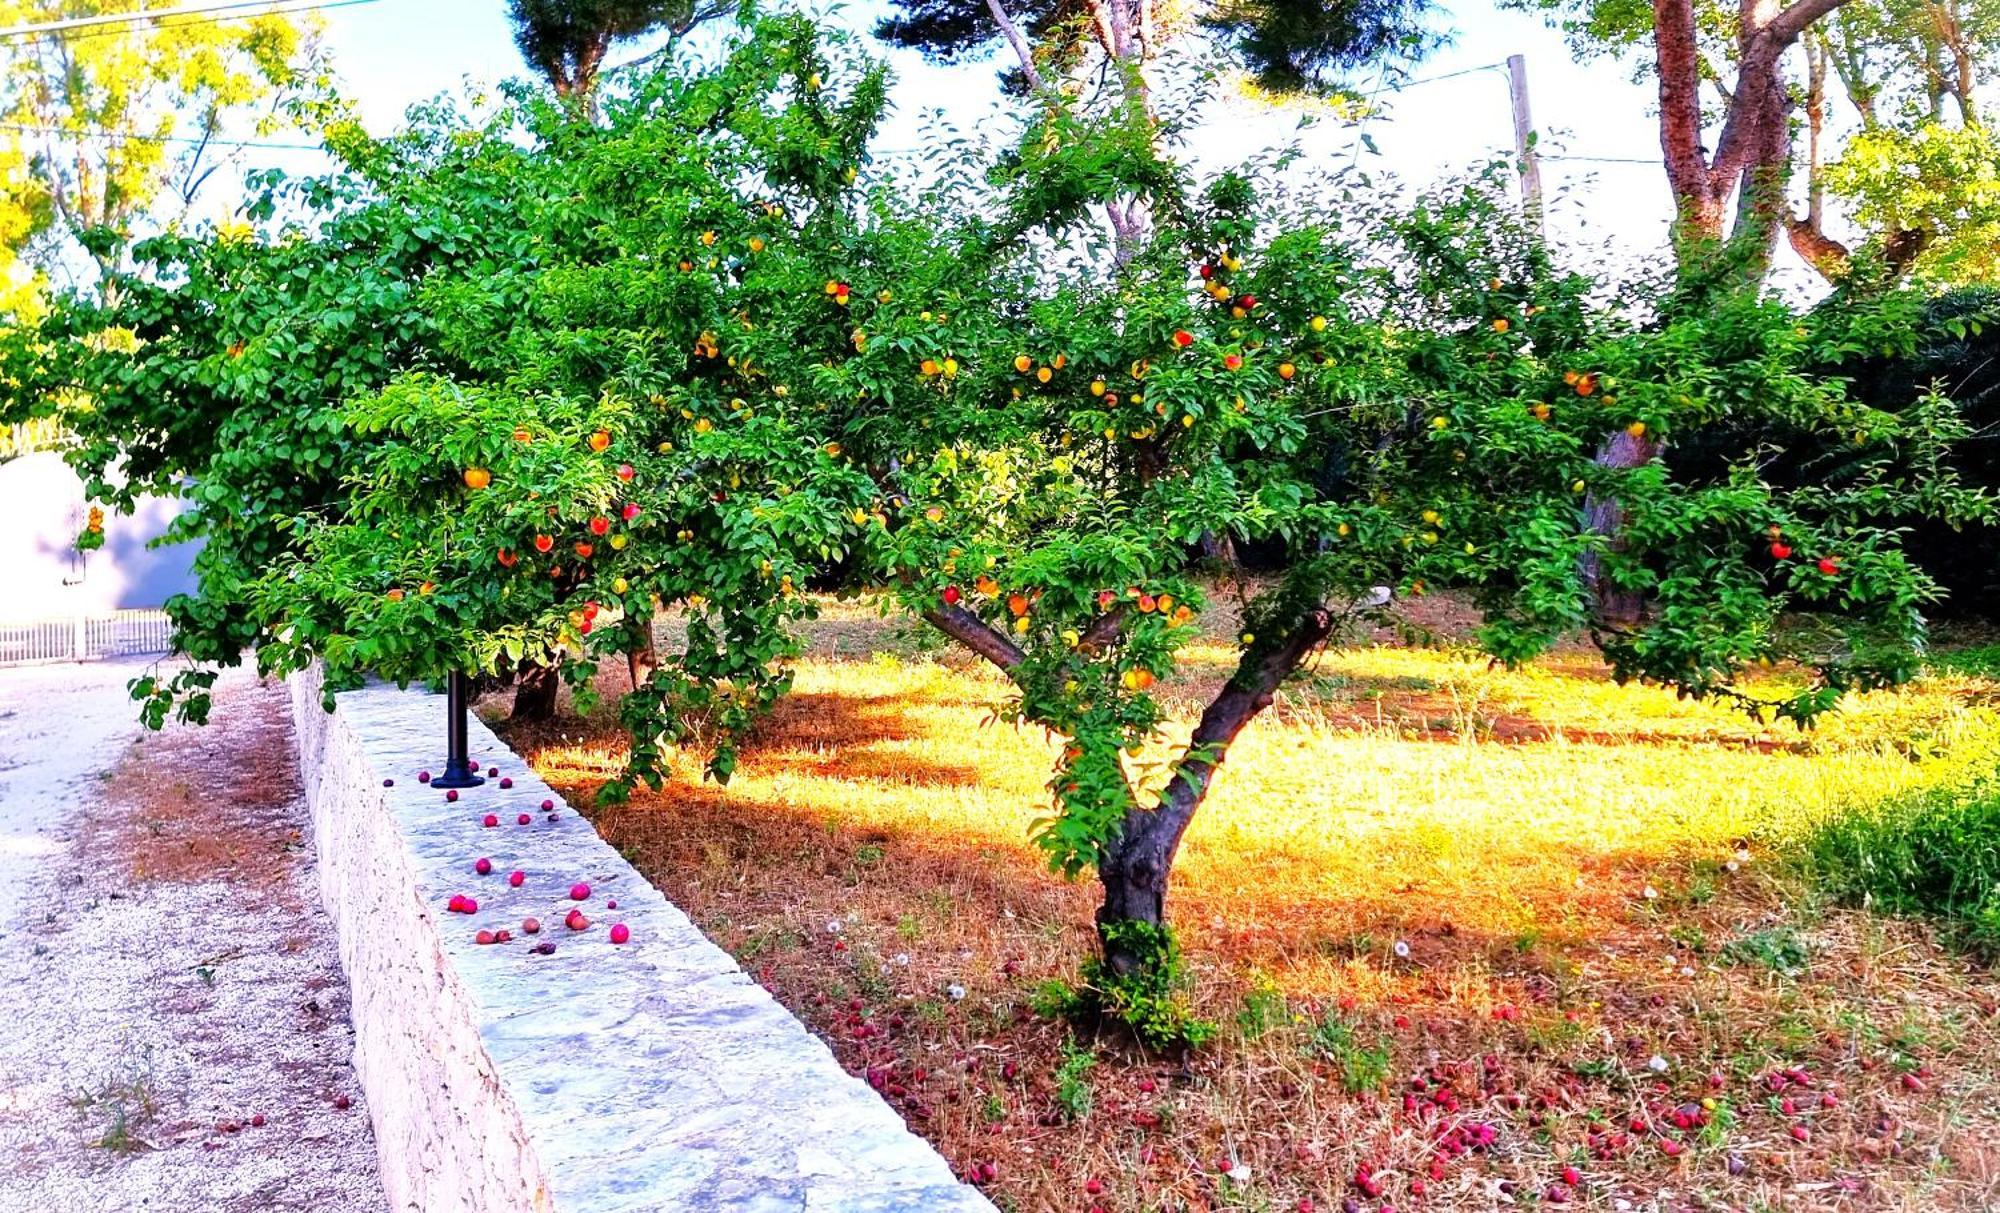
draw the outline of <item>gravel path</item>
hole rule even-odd
[[[386,1213],[367,1116],[352,1070],[346,984],[317,892],[283,689],[234,676],[220,685],[212,724],[141,738],[123,685],[139,667],[109,663],[0,671],[0,975],[0,1155],[0,1213],[308,1213]]]

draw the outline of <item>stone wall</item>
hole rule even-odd
[[[443,699],[379,686],[340,695],[337,713],[324,713],[316,674],[292,680],[300,756],[328,903],[353,992],[356,1058],[392,1203],[413,1213],[611,1212],[649,1210],[844,1213],[992,1213],[984,1197],[955,1181],[947,1164],[866,1085],[843,1071],[826,1048],[626,863],[479,722],[471,722],[472,754],[514,782],[507,790],[494,778],[451,803],[416,776],[442,767]],[[446,912],[454,893],[477,899],[476,915]],[[477,929],[513,931],[507,944],[477,945]],[[591,919],[582,932],[563,926],[572,907]],[[609,942],[613,923],[630,927],[627,944]],[[575,882],[591,885],[588,901],[568,900]],[[522,934],[528,916],[542,922],[539,936]],[[474,873],[480,856],[492,858],[491,875]]]

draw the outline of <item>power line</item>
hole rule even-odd
[[[253,15],[282,15],[304,11],[338,8],[376,2],[372,0],[221,0],[215,3],[175,8],[162,8],[30,24],[0,29],[0,43],[42,40],[52,38],[67,40],[120,35],[131,32],[125,27],[151,21],[157,30],[189,25],[220,23],[234,18],[226,14],[245,9],[261,9],[265,11]]]
[[[0,131],[37,134],[48,134],[66,137],[123,140],[151,143],[200,144],[204,143],[267,150],[308,151],[324,151],[324,145],[265,141],[152,135],[99,128],[73,129],[59,127],[11,123],[0,123]]]
[[[1396,92],[1411,88],[1452,79],[1485,71],[1502,69],[1507,66],[1504,61],[1460,69],[1447,73],[1389,84],[1382,85],[1379,91]]]
[[[1650,165],[1657,167],[1663,164],[1662,158],[1597,156],[1585,155],[1565,155],[1545,154],[1542,158],[1546,160],[1584,162]]]

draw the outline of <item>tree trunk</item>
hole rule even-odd
[[[1127,977],[1158,959],[1156,949],[1132,946],[1138,942],[1118,929],[1128,925],[1164,927],[1166,885],[1183,836],[1202,803],[1229,748],[1242,729],[1271,702],[1278,687],[1329,636],[1338,620],[1332,609],[1323,606],[1308,612],[1276,645],[1254,647],[1245,653],[1234,675],[1205,710],[1174,773],[1154,808],[1132,807],[1098,866],[1104,898],[1095,917],[1105,964],[1111,973]]]
[[[1643,595],[1611,586],[1603,576],[1601,556],[1594,552],[1585,555],[1579,566],[1583,582],[1592,599],[1594,615],[1600,624],[1620,629],[1634,627],[1643,619],[1644,603]],[[1649,437],[1636,437],[1621,429],[1608,438],[1594,461],[1603,467],[1626,470],[1645,466],[1657,456],[1661,444]],[[1625,510],[1617,498],[1591,495],[1585,503],[1585,524],[1588,532],[1607,537],[1607,546],[1614,551],[1624,547]]]
[[[559,678],[556,666],[536,663],[524,663],[520,670],[511,715],[513,721],[544,721],[554,718],[559,686]]]
[[[634,691],[643,684],[659,664],[654,637],[652,612],[648,611],[642,616],[635,616],[629,621],[628,628],[630,635],[627,643],[626,654],[629,674]]]

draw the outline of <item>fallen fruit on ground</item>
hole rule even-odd
[[[608,935],[612,943],[621,945],[629,941],[630,931],[627,925],[623,923],[619,923],[612,926]]]

